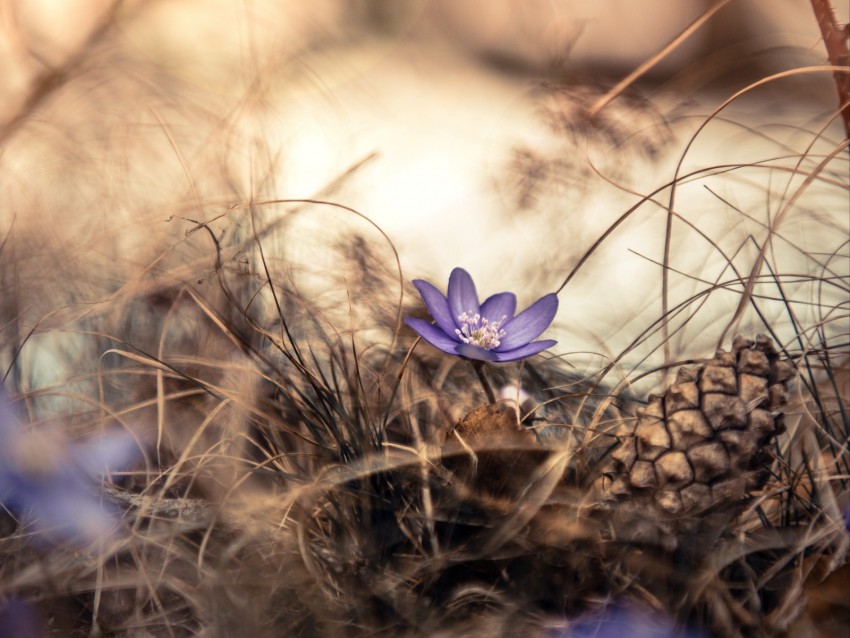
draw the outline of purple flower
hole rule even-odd
[[[573,621],[549,634],[549,638],[620,638],[625,635],[634,638],[703,638],[703,634],[694,630],[688,630],[678,626],[670,618],[633,603],[623,602],[613,602],[598,610]]]
[[[29,603],[16,599],[9,599],[4,602],[0,602],[0,636],[6,636],[14,638],[40,638],[45,635],[43,623],[36,608]]]
[[[7,394],[0,384],[0,504],[33,526],[38,541],[68,541],[78,543],[89,543],[108,536],[117,524],[115,510],[101,495],[95,480],[112,469],[126,464],[139,452],[135,443],[126,433],[110,433],[85,444],[72,443],[60,432],[31,430],[22,426]]]
[[[469,359],[494,362],[507,362],[519,360],[535,354],[556,344],[554,340],[533,341],[550,325],[557,311],[559,298],[553,293],[544,296],[515,317],[516,296],[509,292],[496,293],[480,304],[475,285],[469,273],[460,268],[455,268],[450,275],[446,297],[430,283],[419,279],[413,281],[434,320],[434,324],[415,318],[405,318],[406,323],[424,339],[443,352]]]

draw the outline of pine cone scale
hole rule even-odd
[[[663,542],[675,546],[676,538],[693,532],[698,519],[690,515],[721,506],[735,508],[765,480],[765,472],[758,469],[773,457],[770,449],[775,435],[782,431],[782,411],[788,400],[787,382],[793,378],[794,368],[788,361],[781,361],[769,338],[759,336],[756,340],[736,338],[730,352],[720,351],[706,363],[693,369],[680,368],[675,381],[662,396],[649,396],[647,405],[637,410],[635,421],[620,434],[620,442],[611,454],[611,464],[604,473],[603,498],[628,504],[633,517],[656,518],[660,535],[673,534]]]

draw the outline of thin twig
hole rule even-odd
[[[646,60],[636,69],[593,104],[589,111],[589,116],[593,118],[612,101],[634,82],[648,71],[686,40],[708,20],[731,0],[718,0],[708,9],[671,41],[653,56]]]
[[[6,121],[0,123],[0,144],[5,143],[20,127],[47,99],[70,81],[89,58],[92,49],[103,41],[111,34],[116,22],[116,17],[124,4],[124,0],[115,0],[110,7],[105,10],[102,18],[76,52],[71,55],[62,65],[54,68],[49,68],[36,78],[19,112]]]
[[[816,17],[827,50],[829,62],[836,67],[845,67],[843,72],[836,70],[834,77],[839,99],[839,108],[844,122],[847,139],[850,140],[850,76],[845,69],[850,66],[850,51],[848,51],[848,41],[850,41],[850,23],[841,30],[837,23],[833,9],[829,0],[811,0],[812,7]]]

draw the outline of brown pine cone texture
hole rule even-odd
[[[695,546],[700,543],[697,537],[711,521],[708,512],[735,512],[748,496],[763,486],[769,475],[774,439],[784,428],[782,421],[788,395],[787,383],[795,376],[795,369],[788,361],[780,359],[769,337],[760,335],[754,341],[739,337],[734,340],[731,352],[720,351],[708,362],[693,369],[680,368],[675,383],[661,396],[650,396],[647,405],[637,410],[635,420],[624,430],[598,485],[604,500],[617,502],[613,523],[617,540],[658,543],[672,551],[685,542]]]

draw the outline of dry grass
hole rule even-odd
[[[205,92],[131,52],[119,29],[146,7],[116,3],[77,51],[47,74],[36,74],[22,105],[1,131],[0,372],[29,428],[61,426],[74,438],[87,439],[113,426],[131,432],[145,452],[130,469],[113,473],[103,492],[121,507],[121,533],[94,546],[45,548],[11,511],[0,510],[0,599],[33,602],[51,636],[463,636],[490,635],[569,636],[577,619],[611,601],[632,601],[705,635],[819,635],[820,628],[846,623],[850,607],[829,597],[836,579],[847,573],[848,534],[841,517],[850,505],[850,361],[848,228],[839,213],[848,189],[847,140],[835,137],[837,111],[800,124],[790,136],[777,127],[738,124],[733,107],[793,79],[831,77],[831,66],[786,70],[728,93],[697,121],[671,166],[658,168],[652,157],[679,133],[677,116],[627,92],[602,109],[597,88],[569,101],[569,83],[549,83],[535,96],[556,144],[545,151],[519,147],[503,168],[508,182],[520,172],[514,199],[541,228],[572,222],[544,205],[573,169],[630,199],[582,248],[528,277],[579,299],[619,284],[603,263],[625,233],[650,231],[638,260],[652,270],[651,297],[607,311],[607,323],[576,327],[597,340],[593,353],[560,351],[489,370],[495,386],[520,389],[531,397],[519,407],[488,411],[470,364],[435,352],[402,326],[402,316],[425,316],[393,243],[368,216],[348,206],[344,194],[369,159],[334,177],[313,198],[282,199],[277,182],[290,159],[263,141],[274,105],[264,62],[254,61],[240,92],[213,104]],[[703,362],[738,334],[768,333],[798,372],[766,483],[730,513],[711,543],[685,554],[647,536],[639,542],[623,534],[598,482],[621,431],[650,392],[662,393],[679,367]],[[759,139],[758,156],[706,165],[697,152],[716,126],[730,124],[742,140]],[[623,150],[635,171],[593,149]],[[760,193],[760,201],[737,201],[739,190]],[[717,216],[694,214],[708,200]],[[587,143],[587,161],[569,152]],[[646,127],[628,124],[637,113]],[[635,525],[658,526],[651,516]]]

